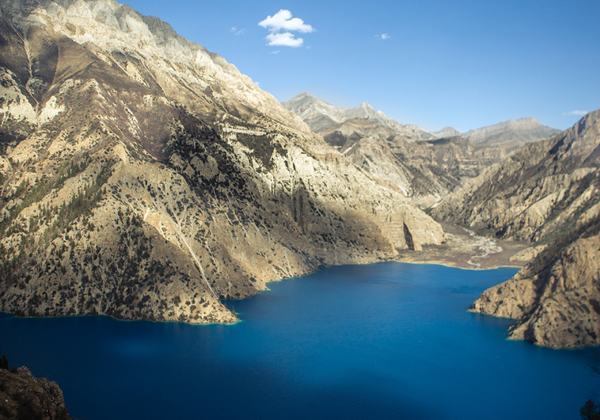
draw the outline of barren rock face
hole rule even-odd
[[[507,151],[515,149],[527,143],[549,137],[558,133],[559,130],[544,126],[532,118],[522,118],[517,120],[511,120],[490,126],[472,130],[460,134],[461,137],[469,140],[475,144],[482,145],[493,145],[500,146]]]
[[[467,140],[457,137],[420,141],[398,135],[391,130],[371,121],[363,119],[353,119],[320,132],[326,142],[339,149],[342,154],[377,178],[388,181],[397,187],[416,204],[422,208],[427,208],[437,203],[452,191],[459,188],[469,179],[476,177],[486,167],[499,161],[504,155],[503,149],[493,148],[478,148]]]
[[[221,298],[246,298],[266,288],[266,282],[307,273],[323,265],[373,262],[395,258],[398,249],[416,248],[444,241],[441,226],[411,204],[400,191],[370,176],[309,131],[306,125],[222,58],[176,35],[166,23],[141,15],[113,1],[56,1],[8,2],[2,6],[0,55],[2,80],[6,80],[0,132],[2,184],[0,222],[0,311],[39,316],[101,314],[130,319],[173,320],[198,323],[233,322],[238,318],[220,303]]]
[[[440,220],[454,220],[463,225],[480,230],[504,239],[527,240],[537,242],[547,240],[559,231],[566,231],[577,226],[580,220],[588,219],[598,212],[597,204],[600,198],[600,180],[598,170],[600,163],[598,149],[600,145],[600,112],[596,111],[583,118],[576,126],[547,140],[532,143],[485,170],[481,176],[468,182],[465,187],[449,195],[431,213]]]
[[[557,259],[547,255],[550,260],[549,264],[541,269],[537,268],[536,264],[531,264],[519,272],[513,279],[485,291],[471,307],[472,311],[498,316],[519,319],[516,325],[511,328],[510,337],[516,339],[526,339],[542,346],[561,348],[573,348],[600,345],[600,236],[596,235],[587,237],[583,235],[572,244],[566,246]],[[594,230],[598,230],[597,224]]]
[[[349,109],[332,105],[307,93],[302,93],[291,99],[282,103],[283,107],[291,111],[298,116],[309,125],[310,129],[315,132],[319,132],[330,129],[334,126],[345,122],[352,119],[365,119],[375,122],[376,124],[397,134],[416,139],[430,139],[436,136],[427,130],[414,125],[403,125],[392,119],[388,119],[382,111],[375,111],[369,103],[365,102],[355,108]]]

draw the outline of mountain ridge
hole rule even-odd
[[[432,131],[410,124],[403,125],[392,119],[388,119],[382,111],[376,111],[367,101],[352,109],[334,106],[304,91],[290,100],[282,102],[283,106],[294,113],[307,123],[314,132],[319,132],[330,129],[337,124],[341,124],[352,118],[364,118],[372,120],[386,127],[395,130],[398,134],[423,140],[457,136],[471,140],[475,145],[501,146],[510,151],[526,143],[548,137],[561,131],[543,125],[531,117],[512,119],[495,124],[463,132],[449,126],[437,131]]]
[[[304,92],[289,100],[281,103],[285,108],[297,115],[304,120],[315,133],[324,130],[353,118],[363,118],[373,120],[384,126],[410,137],[414,137],[422,139],[428,139],[434,137],[430,132],[414,125],[402,125],[393,119],[389,119],[382,111],[376,111],[368,102],[364,102],[360,105],[354,108],[349,109],[332,105],[306,92]]]
[[[471,140],[474,144],[497,145],[502,145],[508,152],[527,143],[549,137],[561,131],[543,125],[533,118],[527,117],[525,118],[513,119],[489,126],[471,130],[467,132],[460,134],[461,137]]]

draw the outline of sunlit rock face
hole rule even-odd
[[[307,125],[219,56],[178,36],[167,24],[112,1],[77,1],[6,1],[0,7],[0,112],[1,234],[0,245],[0,311],[33,316],[104,314],[127,319],[176,320],[195,323],[234,322],[237,318],[219,300],[248,297],[266,288],[266,282],[307,273],[324,265],[372,262],[393,259],[399,250],[443,242],[442,227],[415,207],[399,189],[371,176],[310,131]]]
[[[533,261],[509,281],[484,292],[470,309],[477,312],[519,319],[511,331],[511,338],[526,339],[543,346],[569,348],[600,344],[600,236],[600,110],[586,116],[570,129],[551,138],[530,144],[490,167],[460,190],[446,197],[432,213],[437,219],[450,220],[502,239],[528,241],[533,244],[528,257]]]

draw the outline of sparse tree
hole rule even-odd
[[[9,368],[8,361],[5,355],[2,355],[1,359],[0,357],[0,369],[3,369],[8,370]]]
[[[580,410],[580,415],[583,420],[600,420],[600,406],[595,400],[589,399]],[[600,377],[600,353],[598,353],[592,360],[589,364],[589,368],[593,374]]]
[[[600,420],[600,409],[596,403],[589,399],[585,404],[580,410],[580,415],[583,420]]]

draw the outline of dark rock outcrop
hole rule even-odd
[[[37,378],[25,367],[14,368],[8,369],[6,356],[2,356],[2,362],[0,362],[0,420],[27,420],[31,419],[42,420],[72,420],[65,405],[62,391],[56,383],[42,378]]]

